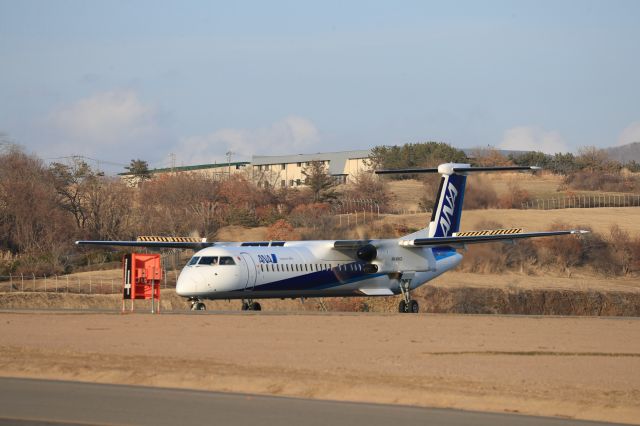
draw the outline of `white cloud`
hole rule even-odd
[[[115,90],[96,94],[59,107],[50,113],[46,122],[55,135],[51,148],[55,148],[57,152],[67,154],[82,154],[96,156],[113,154],[117,157],[127,159],[145,152],[145,149],[162,139],[162,131],[158,114],[154,106],[142,102],[133,90]],[[122,152],[122,150],[127,148],[128,152]]]
[[[640,120],[632,123],[623,130],[618,138],[617,145],[623,145],[635,142],[640,142]]]
[[[181,140],[180,159],[186,163],[214,161],[224,159],[224,153],[230,150],[237,157],[249,157],[253,155],[273,155],[299,153],[312,147],[319,142],[319,132],[314,123],[305,118],[294,116],[289,116],[274,123],[268,127],[253,129],[235,129],[231,128],[221,129],[206,135],[189,137]]]
[[[522,126],[509,129],[504,132],[503,139],[499,146],[500,149],[533,151],[541,151],[550,154],[568,151],[567,145],[561,135],[556,131],[549,131],[533,126]]]

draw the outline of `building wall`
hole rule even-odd
[[[350,181],[353,181],[357,176],[359,174],[363,172],[371,171],[371,167],[368,163],[366,158],[349,158],[346,163],[344,173],[348,176]]]
[[[280,187],[290,187],[303,186],[305,178],[303,171],[312,161],[294,162],[271,164],[252,165],[253,175],[255,179],[263,184],[266,182],[271,186]],[[364,158],[350,158],[345,161],[345,164],[340,173],[345,176],[335,175],[341,182],[351,181],[360,173],[364,171],[371,170]],[[329,168],[331,164],[331,160],[319,160],[324,162],[325,168]]]
[[[347,152],[334,153],[269,157],[258,157],[258,164],[244,163],[231,163],[231,168],[224,164],[218,164],[189,166],[152,170],[152,177],[156,177],[182,173],[195,174],[218,180],[224,179],[237,173],[247,173],[254,181],[263,186],[267,185],[273,187],[289,187],[304,186],[305,177],[302,171],[314,161],[322,161],[327,171],[334,176],[341,183],[353,182],[356,176],[364,171],[370,170],[367,159],[365,151],[345,151]],[[137,185],[126,173],[120,176],[133,185]],[[358,157],[349,158],[349,155],[358,155]]]

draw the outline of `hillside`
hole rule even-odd
[[[621,163],[627,163],[631,161],[640,162],[640,142],[635,142],[629,144],[607,148],[605,150],[611,159],[617,161]]]

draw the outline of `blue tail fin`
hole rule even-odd
[[[442,177],[430,223],[427,227],[403,238],[446,237],[451,235],[459,230],[467,174],[477,172],[518,171],[535,171],[541,169],[536,166],[500,166],[472,167],[468,164],[452,163],[441,164],[436,168],[429,168],[386,170],[377,170],[375,174],[393,174],[432,173],[441,173]]]
[[[433,211],[430,225],[429,226],[429,237],[442,237],[451,236],[454,232],[458,232],[460,228],[460,222],[466,182],[466,175],[452,173],[443,175]]]

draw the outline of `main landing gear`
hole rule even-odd
[[[261,306],[258,302],[254,302],[252,299],[242,300],[242,308],[240,308],[244,311],[261,311]]]
[[[206,310],[206,306],[200,299],[196,298],[192,299],[190,299],[191,304],[191,308],[189,308],[193,311],[204,311]]]
[[[405,279],[400,281],[400,288],[403,298],[399,304],[399,313],[419,313],[419,305],[417,301],[410,298],[410,285],[411,279]]]

